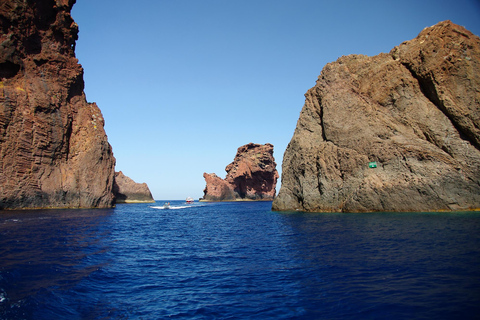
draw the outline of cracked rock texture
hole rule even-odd
[[[116,199],[115,200],[116,203],[150,203],[155,202],[149,189],[147,183],[136,183],[134,180],[124,175],[121,170],[120,172],[115,172],[115,179],[113,187],[113,191]]]
[[[239,147],[233,162],[226,167],[227,176],[223,180],[215,174],[210,174],[204,173],[204,177],[206,181],[206,187],[204,190],[204,200],[216,201],[227,200],[273,200],[276,194],[276,184],[279,176],[276,168],[276,164],[273,155],[273,145],[268,143],[264,145],[252,143]]]
[[[84,93],[83,69],[76,58],[74,52],[78,29],[70,14],[74,0],[25,0],[1,0],[0,5],[0,209],[55,208],[72,208],[111,207],[114,200],[112,189],[113,185],[115,160],[104,130],[104,120],[96,103],[87,103]]]
[[[445,21],[423,30],[415,39],[403,43],[388,53],[372,57],[356,55],[344,56],[324,67],[314,87],[307,91],[305,104],[301,112],[294,135],[284,154],[281,191],[273,203],[273,210],[297,210],[325,212],[412,211],[461,210],[480,208],[480,39],[464,28],[449,21]],[[369,162],[376,162],[376,168],[369,168]]]

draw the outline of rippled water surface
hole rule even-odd
[[[110,210],[73,210],[16,212],[0,212],[0,319],[357,319],[480,319],[480,213],[400,213],[332,214],[282,213],[270,212],[271,202],[213,203],[197,203],[190,207],[181,202],[172,202],[171,209],[164,210],[162,201],[156,205],[146,204],[120,205]]]

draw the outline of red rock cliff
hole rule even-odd
[[[322,71],[315,86],[309,90],[294,134],[284,154],[281,191],[273,203],[273,210],[338,211],[344,212],[462,210],[480,207],[480,39],[464,28],[449,21],[445,21],[425,29],[414,39],[403,43],[389,53],[371,57],[356,55],[342,57],[335,62],[327,64]]]
[[[267,143],[264,145],[250,143],[239,148],[233,162],[226,167],[227,176],[224,180],[214,174],[203,173],[207,184],[204,193],[204,200],[232,200],[239,199],[262,200],[273,200],[276,194],[276,183],[279,176],[276,167],[273,155],[273,145]]]
[[[104,130],[104,120],[96,103],[87,103],[84,93],[83,70],[74,53],[78,29],[69,12],[76,1],[60,0],[40,0],[36,1],[2,0],[0,4],[0,209],[25,208],[68,208],[111,207],[114,199],[112,192],[115,160]]]

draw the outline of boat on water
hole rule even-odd
[[[193,203],[194,201],[194,199],[190,197],[187,197],[186,199],[186,203]]]
[[[170,209],[170,203],[168,202],[164,204],[163,209]]]

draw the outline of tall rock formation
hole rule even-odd
[[[115,161],[103,127],[105,122],[96,103],[87,103],[84,93],[83,69],[76,58],[74,52],[78,29],[70,14],[74,0],[40,0],[36,1],[2,0],[0,4],[0,209],[25,208],[67,208],[111,207],[114,199],[112,191]]]
[[[226,167],[227,176],[223,180],[215,174],[210,174],[204,173],[204,177],[206,181],[206,186],[203,200],[217,201],[226,200],[239,200],[243,199],[254,200],[274,200],[276,193],[276,184],[279,176],[276,168],[276,164],[273,155],[273,145],[268,143],[264,145],[250,143],[246,145],[239,147],[233,162]]]
[[[134,180],[124,175],[121,170],[120,172],[115,172],[115,178],[113,188],[113,192],[115,196],[115,203],[150,203],[155,202],[149,189],[147,183],[136,183]]]
[[[371,57],[356,55],[343,57],[325,66],[314,87],[309,90],[293,137],[284,154],[281,191],[273,204],[273,210],[335,211],[349,212],[459,210],[480,208],[480,39],[464,28],[449,21],[445,21],[425,29],[414,39],[403,43],[389,53]]]

